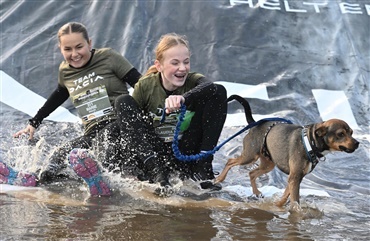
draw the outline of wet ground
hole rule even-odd
[[[286,175],[277,170],[260,178],[257,184],[272,188],[263,199],[252,199],[247,196],[250,185],[247,173],[252,167],[234,167],[228,174],[221,191],[209,192],[199,189],[198,184],[190,181],[183,183],[174,179],[177,194],[169,198],[160,198],[152,195],[153,185],[111,174],[105,174],[114,190],[114,196],[107,198],[90,198],[83,183],[75,177],[40,188],[8,191],[0,190],[0,240],[151,240],[330,240],[370,240],[370,193],[369,142],[363,133],[355,133],[360,137],[361,147],[352,154],[341,153],[329,154],[326,161],[319,163],[314,172],[305,176],[300,189],[308,191],[301,193],[301,205],[291,212],[288,207],[278,208],[272,204],[281,194],[273,190],[282,190],[286,184]],[[24,123],[3,121],[0,134],[1,146],[1,158],[16,168],[31,171],[35,171],[45,165],[45,161],[55,143],[71,138],[78,132],[73,125],[62,123],[47,123],[39,129],[39,141],[31,144],[24,139],[14,140],[9,136],[21,128]],[[215,171],[221,171],[228,157],[240,153],[242,136],[238,136],[217,152],[214,164]],[[224,128],[221,140],[237,132],[240,127]]]

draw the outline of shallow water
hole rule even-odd
[[[232,168],[223,184],[223,190],[218,192],[206,192],[197,188],[197,183],[189,182],[175,184],[177,195],[167,198],[159,198],[152,195],[153,185],[138,182],[130,178],[124,178],[114,175],[106,174],[114,190],[114,195],[109,198],[92,198],[88,196],[85,185],[72,175],[71,179],[49,185],[41,188],[10,192],[0,192],[0,211],[1,215],[0,240],[180,240],[350,240],[370,240],[370,197],[369,142],[366,138],[360,139],[361,147],[352,154],[340,153],[327,155],[327,161],[319,163],[315,170],[304,178],[300,189],[308,189],[316,195],[301,195],[301,206],[296,206],[295,212],[290,212],[288,207],[278,208],[273,205],[273,201],[280,197],[278,193],[258,200],[251,199],[236,190],[235,186],[250,187],[247,171],[252,167],[245,166]],[[72,124],[47,122],[37,131],[38,142],[30,143],[25,139],[13,140],[10,135],[23,127],[24,121],[14,122],[14,115],[11,122],[3,118],[0,132],[1,158],[18,169],[29,171],[36,171],[45,165],[44,161],[57,143],[71,138],[80,132],[78,127]],[[216,155],[214,166],[215,171],[221,171],[228,156],[232,156],[240,153],[242,136],[238,136],[223,147]],[[286,175],[275,169],[271,174],[260,177],[259,185],[284,189],[286,182]],[[241,128],[235,127],[224,129],[220,140],[224,140]],[[319,191],[323,191],[329,195],[320,195]]]

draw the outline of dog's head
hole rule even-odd
[[[353,131],[345,121],[337,119],[332,119],[316,124],[314,128],[315,139],[322,139],[324,143],[321,143],[321,145],[325,145],[328,147],[324,149],[331,151],[343,151],[349,153],[353,152],[358,148],[359,144],[357,140],[352,137]]]

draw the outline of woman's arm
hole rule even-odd
[[[40,125],[44,118],[45,118],[50,115],[50,114],[67,100],[69,96],[69,94],[68,90],[60,85],[58,85],[57,89],[51,94],[45,103],[39,110],[35,116],[33,118],[29,119],[29,124],[35,128],[36,128]]]
[[[136,68],[132,68],[122,79],[122,81],[127,83],[132,87],[134,87],[136,83],[137,83],[141,76],[141,75],[137,70]]]
[[[197,82],[195,87],[182,95],[171,95],[167,97],[165,101],[166,113],[168,114],[181,108],[181,104],[191,105],[194,101],[205,100],[209,99],[216,93],[217,87],[214,83],[208,80],[204,77],[200,77],[196,82]]]
[[[204,77],[202,77],[197,80],[197,86],[192,89],[184,94],[183,95],[186,104],[190,104],[194,101],[201,99],[208,99],[214,95],[216,93],[217,87],[215,84]]]

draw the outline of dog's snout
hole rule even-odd
[[[353,137],[351,141],[348,145],[340,145],[339,148],[340,150],[345,152],[350,153],[354,152],[359,146],[360,143],[355,139]]]
[[[359,144],[359,140],[358,142],[355,138],[354,141],[354,148],[357,149],[358,148],[360,143]]]

